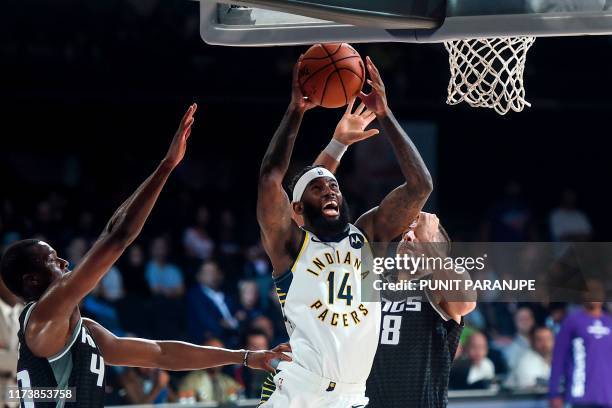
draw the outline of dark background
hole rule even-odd
[[[193,100],[201,104],[185,170],[197,172],[182,178],[203,180],[209,188],[198,190],[209,205],[229,205],[250,217],[253,213],[258,166],[268,142],[282,116],[289,97],[291,65],[306,47],[226,48],[205,45],[199,36],[198,2],[177,0],[159,1],[8,1],[3,2],[0,24],[1,113],[2,125],[0,174],[3,194],[26,205],[34,196],[65,187],[66,166],[77,166],[75,185],[91,205],[108,206],[109,211],[142,179],[162,156],[184,108]],[[548,210],[556,204],[562,188],[571,187],[578,192],[580,207],[591,217],[598,240],[610,239],[607,194],[610,171],[608,129],[611,107],[612,42],[606,37],[538,39],[528,56],[526,78],[527,98],[534,107],[502,117],[491,111],[445,104],[449,68],[443,45],[387,44],[356,45],[362,55],[371,55],[380,68],[387,85],[390,105],[399,119],[432,121],[439,127],[437,191],[440,217],[469,237],[484,212],[499,195],[508,180],[517,179],[523,186],[525,196],[543,224]],[[307,114],[295,156],[305,162],[310,161],[328,140],[342,111],[316,110]],[[344,172],[356,166],[349,155]]]

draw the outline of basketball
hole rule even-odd
[[[314,44],[303,56],[299,74],[299,81],[303,94],[316,104],[326,108],[338,108],[346,105],[350,99],[358,95],[362,88],[365,80],[365,67],[362,59],[357,51],[347,43],[336,44]]]

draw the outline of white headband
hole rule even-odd
[[[293,202],[298,202],[300,201],[305,190],[309,183],[315,179],[323,177],[328,177],[336,180],[335,176],[330,171],[325,168],[321,167],[317,167],[308,171],[302,175],[296,183],[293,192]]]

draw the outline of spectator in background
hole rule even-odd
[[[145,276],[145,257],[141,246],[137,244],[131,246],[128,250],[127,257],[125,257],[120,269],[125,291],[131,295],[135,295],[136,294],[144,296],[150,295],[150,291]]]
[[[81,260],[85,254],[88,248],[87,242],[84,238],[80,237],[75,237],[70,241],[66,250],[68,260],[70,264],[70,269],[74,268]]]
[[[244,388],[232,378],[222,372],[222,367],[215,367],[204,370],[190,372],[181,382],[179,388],[179,394],[181,398],[190,397],[194,397],[197,402],[211,402],[224,403],[237,400]],[[224,348],[224,344],[218,339],[214,338],[204,342],[204,346]]]
[[[262,307],[268,307],[268,292],[272,284],[272,273],[271,266],[263,248],[261,242],[248,248],[246,252],[246,260],[243,269],[243,276],[248,279],[254,279],[257,283],[260,293],[260,298],[262,301]]]
[[[98,321],[116,335],[124,335],[119,318],[119,314],[113,302],[120,299],[123,295],[122,281],[118,269],[113,266],[101,281],[96,288],[85,297],[82,303],[82,311],[84,315]],[[76,265],[80,263],[88,248],[88,244],[85,238],[81,237],[75,237],[69,243],[66,249],[70,269],[73,269]]]
[[[456,361],[451,370],[449,384],[449,388],[454,389],[486,389],[490,388],[495,377],[495,369],[493,363],[487,358],[488,348],[487,338],[481,332],[474,332],[468,339],[464,347],[463,355]]]
[[[119,380],[126,394],[126,399],[129,404],[158,404],[176,401],[176,396],[169,385],[170,376],[166,371],[158,369],[148,368],[126,368],[121,375]]]
[[[573,408],[586,407],[612,407],[612,317],[603,311],[603,301],[605,297],[605,289],[601,282],[594,280],[587,280],[583,306],[580,310],[568,315],[562,323],[560,330],[555,340],[549,388],[550,408],[561,408],[568,402]]]
[[[196,210],[195,224],[185,230],[183,238],[184,245],[187,256],[197,259],[199,262],[208,260],[212,257],[215,245],[209,234],[208,228],[209,220],[209,212],[207,208],[202,206]]]
[[[108,273],[104,276],[100,282],[99,293],[100,297],[106,300],[111,303],[116,302],[123,298],[124,294],[125,294],[123,285],[123,281],[121,273],[116,266],[112,266]]]
[[[566,241],[570,242],[581,241],[587,241],[591,239],[593,233],[591,224],[586,214],[576,207],[577,198],[575,192],[569,189],[563,191],[560,205],[551,211],[549,218],[551,236],[554,241]]]
[[[96,292],[99,297],[112,303],[122,298],[124,294],[123,281],[120,271],[116,266],[113,266],[102,279]],[[78,236],[71,240],[67,248],[68,261],[70,262],[70,268],[74,268],[82,259],[89,247],[87,240],[85,238]]]
[[[203,263],[197,276],[198,283],[190,289],[187,295],[188,309],[188,331],[193,343],[202,343],[205,338],[215,337],[225,341],[226,343],[229,338],[238,328],[238,322],[233,316],[232,312],[234,308],[231,302],[221,290],[221,286],[224,278],[223,273],[216,263],[212,261],[207,261]]]
[[[151,256],[152,260],[146,266],[145,276],[150,289],[153,294],[159,295],[170,298],[180,297],[184,292],[183,277],[179,268],[175,265],[168,262],[168,244],[166,239],[162,237],[157,237],[153,242],[151,246]]]
[[[251,329],[260,331],[265,334],[267,338],[269,343],[275,342],[275,336],[274,325],[270,318],[263,315],[260,315],[254,319],[251,323]]]
[[[540,326],[533,329],[531,335],[531,348],[522,355],[511,374],[506,385],[512,388],[524,389],[547,386],[550,375],[550,371],[554,341],[554,333],[547,327]]]
[[[530,334],[535,325],[535,321],[532,310],[527,307],[520,307],[514,316],[514,321],[517,332],[510,344],[503,349],[504,355],[511,371],[515,368],[523,353],[530,349]]]
[[[19,316],[23,308],[22,304],[17,297],[12,294],[0,279],[0,395],[6,396],[6,387],[17,385],[15,381],[16,371],[18,356],[18,346]],[[7,403],[8,408],[18,407],[20,403]]]
[[[58,232],[63,230],[60,225],[57,224],[58,218],[62,216],[54,209],[49,201],[45,200],[38,203],[32,232],[43,236],[52,241],[58,240]]]
[[[238,380],[242,385],[244,389],[245,398],[259,398],[261,394],[261,388],[268,375],[268,373],[264,371],[252,369],[241,365],[236,372],[236,376]],[[259,350],[267,350],[270,344],[268,336],[264,331],[257,329],[251,329],[245,334],[243,344],[245,349],[258,351]]]
[[[511,181],[506,185],[503,198],[493,205],[489,212],[486,220],[482,227],[482,242],[524,242],[533,240],[534,236],[533,229],[531,223],[532,212],[530,207],[524,200],[522,196],[522,186],[516,181]]]
[[[220,257],[232,259],[239,256],[241,251],[239,236],[239,233],[234,213],[228,209],[224,209],[221,213],[220,220],[220,224],[218,238],[218,248]]]
[[[276,344],[277,341],[281,343],[288,341],[288,335],[285,323],[284,315],[283,315],[279,299],[274,285],[269,285],[267,293],[268,304],[264,311],[264,315],[273,324],[274,341],[271,343]]]
[[[241,280],[238,285],[240,302],[237,312],[235,313],[235,317],[242,327],[246,326],[262,313],[259,307],[259,290],[257,284],[254,280]]]
[[[551,302],[548,308],[549,315],[547,317],[545,321],[545,325],[550,328],[554,335],[556,336],[560,330],[561,322],[565,319],[567,312],[567,307],[565,303],[557,302]]]
[[[92,213],[88,211],[83,211],[79,216],[77,230],[75,234],[82,237],[89,241],[96,239],[98,234],[94,227],[94,218]]]

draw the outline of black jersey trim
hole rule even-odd
[[[80,334],[82,326],[82,317],[75,327],[73,332],[72,337],[68,344],[66,344],[62,350],[56,354],[46,359],[51,363],[58,360],[62,358],[72,347],[78,338]]]

